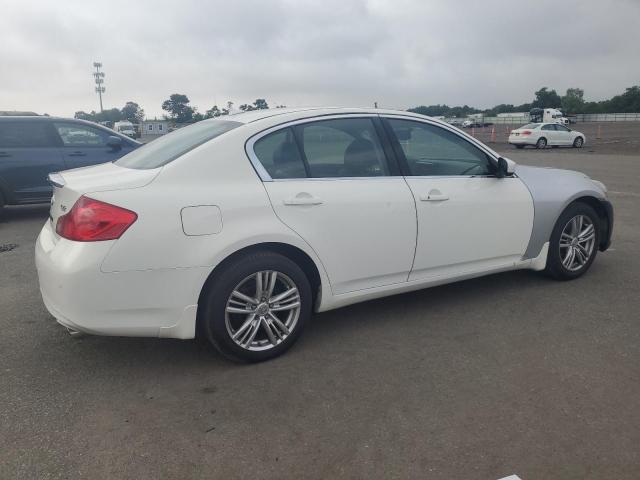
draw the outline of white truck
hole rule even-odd
[[[551,108],[535,108],[530,111],[530,117],[532,122],[541,123],[558,123],[564,125],[569,125],[570,121],[559,109]]]
[[[127,121],[119,121],[114,124],[113,130],[127,136],[131,138],[136,138],[136,132],[134,126],[131,122]]]

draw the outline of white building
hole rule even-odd
[[[167,134],[169,130],[169,121],[165,120],[160,120],[154,119],[152,120],[143,120],[141,123],[141,136],[151,135],[155,136]]]

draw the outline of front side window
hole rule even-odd
[[[485,153],[465,139],[455,133],[434,125],[414,121],[397,119],[387,119],[388,123],[396,137],[406,160],[410,176],[448,176],[471,175],[491,175],[493,171],[489,158]]]
[[[83,147],[97,147],[106,146],[108,139],[109,133],[83,125],[60,123],[54,123],[56,129],[62,141],[64,146]]]
[[[55,141],[51,132],[51,128],[48,122],[38,121],[28,121],[4,122],[0,122],[0,148],[38,148],[56,146]]]
[[[371,118],[346,118],[342,119],[326,120],[301,124],[296,127],[309,170],[309,176],[317,178],[340,177],[368,177],[388,175],[389,171],[385,155]]]
[[[557,131],[565,132],[569,131],[569,129],[562,125],[558,124],[555,126]]]

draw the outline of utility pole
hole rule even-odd
[[[99,96],[100,106],[100,111],[102,114],[103,110],[102,93],[106,92],[105,91],[105,87],[103,86],[104,82],[105,73],[101,71],[102,63],[98,62],[94,62],[93,65],[96,70],[93,74],[95,81],[96,86],[95,89]]]

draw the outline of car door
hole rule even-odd
[[[30,203],[46,201],[50,198],[52,189],[47,182],[48,173],[65,169],[51,122],[35,116],[33,119],[19,119],[0,122],[0,194],[3,190],[7,201],[18,203]]]
[[[61,140],[62,145],[61,149],[63,158],[67,169],[99,164],[116,160],[133,149],[132,145],[126,139],[121,138],[121,143],[119,147],[109,146],[110,131],[81,123],[60,121],[53,124]]]
[[[555,126],[558,145],[563,145],[565,146],[573,144],[574,136],[570,130],[563,125],[557,124]]]
[[[418,225],[418,239],[415,258],[409,280],[448,278],[466,274],[493,271],[511,266],[522,257],[525,252],[531,235],[533,223],[533,203],[529,191],[517,176],[498,178],[494,175],[495,168],[487,151],[455,130],[437,124],[410,119],[386,118],[385,124],[390,135],[416,202]]]
[[[559,136],[556,130],[556,125],[552,123],[547,124],[543,124],[541,127],[541,137],[547,138],[547,145],[559,145],[560,141]]]
[[[329,277],[333,294],[341,294],[358,290],[405,282],[411,269],[416,242],[416,217],[413,197],[397,166],[389,162],[378,134],[380,125],[376,115],[360,117],[334,117],[303,122],[269,131],[248,141],[247,150],[262,177],[276,215],[311,246],[318,255]]]

